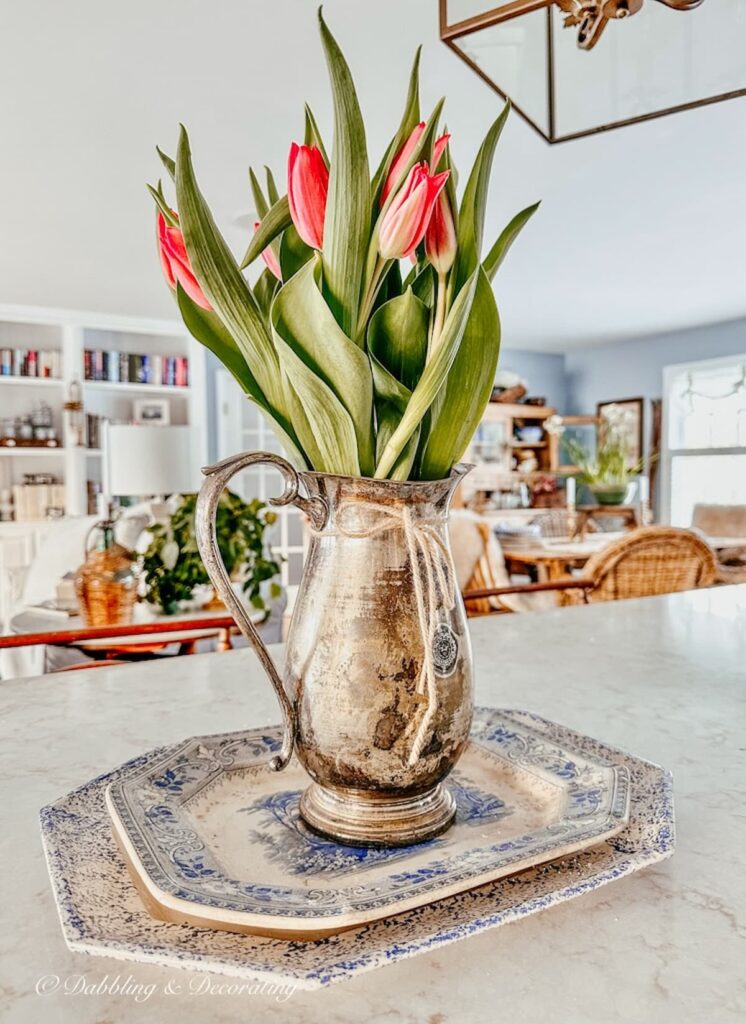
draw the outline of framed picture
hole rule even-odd
[[[644,450],[643,431],[644,398],[623,399],[597,403],[597,415],[601,424],[611,406],[623,414],[621,420],[626,437],[629,454],[629,464],[634,465],[642,458]]]
[[[134,401],[134,411],[133,420],[136,425],[170,425],[170,404],[168,399],[143,399]]]

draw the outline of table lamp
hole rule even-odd
[[[103,435],[103,492],[107,500],[117,497],[163,497],[176,493],[194,493],[199,490],[201,473],[194,457],[193,428],[189,426],[152,426],[105,424]]]

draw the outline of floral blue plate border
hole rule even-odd
[[[419,845],[386,850],[344,847],[315,835],[302,823],[297,805],[308,778],[296,761],[280,777],[267,766],[282,741],[280,727],[190,738],[124,780],[110,784],[106,797],[117,841],[153,914],[167,920],[289,938],[315,938],[404,912],[601,841],[622,830],[630,814],[628,769],[589,757],[500,712],[483,708],[475,713],[469,747],[447,783],[457,802],[456,824],[443,835]]]
[[[464,893],[325,939],[303,943],[200,929],[153,920],[142,905],[115,844],[105,804],[106,788],[140,775],[182,746],[148,753],[74,791],[41,811],[43,841],[67,946],[78,951],[246,977],[289,981],[304,989],[317,987],[500,925],[574,897],[670,856],[674,848],[673,794],[669,772],[526,712],[486,712],[477,717],[477,731],[485,715],[507,717],[513,726],[539,733],[551,744],[573,750],[587,759],[626,768],[630,783],[630,819],[621,832],[578,853],[497,880]]]

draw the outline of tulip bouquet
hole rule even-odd
[[[439,100],[427,121],[420,118],[417,52],[401,122],[374,175],[370,175],[364,126],[350,70],[319,11],[319,23],[334,99],[334,133],[330,156],[311,110],[306,106],[304,142],[290,145],[286,194],[281,196],[269,169],[264,187],[250,170],[250,181],[259,218],[243,261],[238,265],[218,229],[196,181],[187,132],[182,128],[175,160],[157,150],[175,186],[178,215],[167,200],[161,183],[150,189],[157,206],[157,238],[163,270],[189,332],[214,352],[271,423],[298,469],[398,480],[444,478],[463,454],[489,401],[499,354],[500,322],[490,282],[515,238],[539,204],[525,209],[511,221],[484,257],[481,252],[487,189],[495,147],[508,114],[507,106],[489,129],[458,203],[449,133],[438,131],[443,102]],[[252,287],[242,272],[260,257],[266,265]]]

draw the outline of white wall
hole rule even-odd
[[[131,0],[117,4],[93,0],[0,0],[0,302],[88,309],[142,316],[172,316],[172,302],[162,282],[154,250],[152,205],[143,184],[160,174],[154,144],[173,150],[179,120],[189,125],[200,182],[234,250],[243,251],[248,229],[235,226],[235,217],[251,208],[246,173],[248,165],[269,163],[281,174],[290,141],[302,133],[302,103],[309,100],[328,134],[331,121],[328,83],[315,23],[317,4],[311,0]],[[543,205],[495,281],[506,347],[561,352],[569,346],[746,314],[746,258],[742,240],[746,209],[743,169],[746,159],[746,100],[737,100],[551,148],[514,114],[500,144],[488,210],[488,244],[515,211],[541,197]],[[416,45],[423,41],[423,103],[428,108],[445,93],[446,117],[463,180],[482,136],[502,103],[439,39],[436,0],[327,0],[324,12],[353,66],[375,161],[399,119],[410,61]]]

